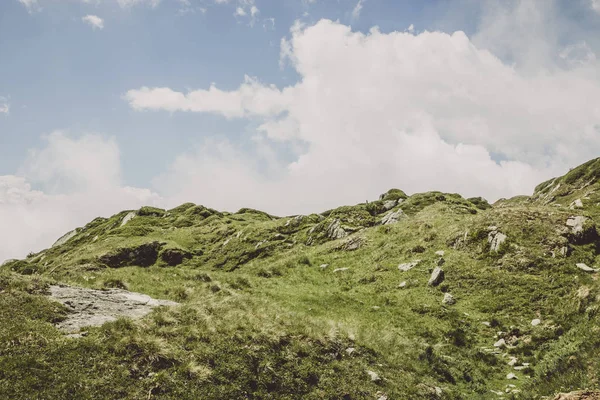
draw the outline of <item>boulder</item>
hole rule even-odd
[[[383,207],[385,211],[388,211],[395,207],[398,203],[398,200],[388,200],[383,202]]]
[[[334,240],[343,238],[349,235],[348,234],[341,226],[341,223],[339,219],[335,219],[328,227],[326,231],[326,233],[327,237]]]
[[[437,286],[441,283],[442,283],[445,278],[445,274],[443,270],[439,267],[436,267],[433,271],[429,280],[428,283],[429,286]]]
[[[382,224],[385,225],[396,223],[401,219],[405,217],[407,217],[406,216],[402,210],[403,209],[398,209],[398,210],[394,212],[390,212],[383,217],[381,221]]]
[[[490,243],[490,252],[497,252],[502,244],[506,241],[507,237],[506,235],[498,231],[498,229],[494,226],[487,229],[491,229],[489,233],[488,234],[488,243]]]

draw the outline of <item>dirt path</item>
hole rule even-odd
[[[147,295],[119,289],[97,290],[67,286],[50,286],[51,298],[65,305],[70,311],[66,319],[56,326],[60,329],[68,333],[78,332],[81,328],[89,326],[99,326],[107,322],[115,320],[120,317],[140,318],[150,313],[153,308],[160,306],[173,306],[179,304],[172,301],[154,299]]]

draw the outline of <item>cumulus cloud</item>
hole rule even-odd
[[[354,8],[353,9],[352,14],[352,18],[353,20],[357,20],[360,16],[365,0],[358,0],[358,1]]]
[[[229,118],[252,118],[264,146],[274,151],[284,145],[292,158],[260,164],[265,153],[224,141],[216,145],[205,145],[176,159],[169,172],[156,181],[156,189],[167,188],[170,193],[183,193],[182,199],[199,199],[213,206],[240,207],[247,203],[277,213],[309,212],[344,203],[363,201],[392,186],[413,192],[435,189],[456,192],[469,196],[482,195],[493,201],[501,197],[530,193],[537,183],[597,155],[600,150],[600,109],[587,99],[600,97],[600,88],[594,59],[550,72],[523,71],[473,43],[464,33],[423,32],[417,35],[407,32],[383,33],[374,28],[367,34],[353,31],[347,26],[325,19],[312,26],[294,25],[290,39],[282,42],[282,57],[292,65],[300,76],[299,83],[280,89],[247,77],[237,90],[221,91],[214,86],[185,93],[166,88],[130,90],[125,97],[134,109],[217,113]]]
[[[5,97],[1,97],[0,95],[0,114],[9,115],[10,111],[10,104],[7,98]]]
[[[88,24],[94,29],[98,29],[102,30],[104,27],[104,20],[101,18],[97,16],[93,15],[87,15],[83,17],[82,16],[82,21]]]
[[[55,240],[74,227],[81,226],[98,216],[109,216],[124,209],[140,207],[145,204],[159,204],[162,200],[158,195],[147,189],[128,187],[121,183],[118,148],[113,139],[95,135],[84,135],[76,139],[61,132],[55,132],[45,137],[45,147],[31,152],[19,174],[0,176],[0,221],[5,229],[0,229],[0,262],[5,259],[22,257],[30,251],[37,251],[50,246]]]

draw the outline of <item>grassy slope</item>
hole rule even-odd
[[[533,398],[567,390],[598,387],[600,374],[599,295],[597,276],[577,271],[575,262],[599,265],[595,227],[587,227],[589,235],[575,239],[565,231],[565,220],[572,215],[584,215],[598,221],[598,206],[591,200],[584,200],[584,210],[568,210],[568,205],[576,198],[593,197],[597,183],[586,184],[597,166],[589,162],[576,178],[562,177],[562,195],[553,199],[541,193],[550,186],[541,184],[533,197],[505,200],[488,209],[479,199],[465,200],[458,195],[434,193],[412,195],[393,210],[403,209],[407,217],[392,225],[378,225],[384,214],[381,201],[333,210],[301,218],[278,218],[249,209],[231,215],[188,204],[166,212],[145,208],[125,226],[119,227],[127,212],[91,222],[69,242],[0,269],[0,398],[86,398],[377,398],[384,394],[391,398],[499,398],[489,390],[502,391],[511,383],[520,391],[504,398]],[[141,321],[121,320],[88,330],[88,335],[78,340],[66,338],[51,325],[65,315],[61,307],[41,296],[47,283],[56,281],[94,288],[118,286],[183,303],[179,307],[157,310]],[[163,242],[161,253],[176,248],[190,256],[180,265],[169,268],[161,258],[151,267],[106,268],[99,257],[154,241]],[[438,258],[437,250],[444,250],[446,280],[436,288],[426,284]],[[494,225],[509,238],[497,252],[489,252],[488,227]],[[333,241],[328,236],[328,229],[336,219],[349,236]],[[517,372],[507,364],[511,355],[530,366]],[[420,259],[421,263],[410,271],[400,272],[397,264]],[[493,343],[503,337],[511,346],[494,355]],[[457,301],[456,305],[442,305],[443,292],[451,292]],[[372,381],[366,371],[375,371],[382,380]],[[347,250],[348,243],[361,243],[356,251]],[[399,191],[388,194],[388,198],[405,198]],[[543,320],[537,328],[530,325],[534,317]],[[568,246],[569,256],[560,256],[559,249]],[[509,372],[514,372],[519,380],[506,381]]]

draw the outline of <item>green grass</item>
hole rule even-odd
[[[379,225],[384,213],[376,202],[342,207],[316,215],[280,218],[248,208],[235,213],[223,213],[189,203],[168,211],[145,207],[123,227],[120,222],[128,212],[92,221],[67,243],[6,265],[0,272],[0,398],[162,398],[166,399],[233,398],[374,399],[386,394],[390,399],[413,398],[474,399],[497,398],[490,390],[503,391],[512,383],[520,392],[505,397],[528,399],[581,388],[598,388],[599,363],[600,289],[596,276],[579,272],[573,263],[584,260],[592,266],[598,259],[597,235],[575,243],[563,226],[574,211],[526,199],[502,201],[492,207],[483,199],[433,192],[408,196],[394,189],[381,198],[405,199],[394,210],[401,208],[408,217],[393,225]],[[68,339],[52,325],[66,316],[64,309],[44,296],[45,287],[52,281],[99,289],[118,287],[180,302],[181,306],[158,309],[140,321],[120,320],[87,330],[87,337]],[[101,262],[103,255],[155,241],[163,243],[157,262],[148,268],[132,265],[111,269]],[[426,284],[439,258],[437,250],[443,250],[445,281],[435,288]],[[494,226],[509,237],[498,252],[490,252],[487,227]],[[160,258],[164,251],[182,251],[187,255],[178,266],[169,266]],[[327,236],[327,228],[335,219],[350,236],[334,241]],[[421,259],[421,263],[408,272],[398,271],[398,264]],[[516,372],[508,363],[511,356],[531,366]],[[354,251],[343,250],[347,241],[360,236],[362,245]],[[494,342],[503,337],[511,346],[494,353]],[[441,304],[446,291],[457,299],[455,306]],[[596,220],[598,210],[590,206],[579,212]],[[564,245],[572,249],[567,257],[557,254]],[[373,382],[366,371],[375,371],[382,379]],[[517,373],[518,380],[506,381],[508,372]],[[534,317],[543,320],[540,326],[531,326]],[[577,177],[592,176],[588,169]]]

